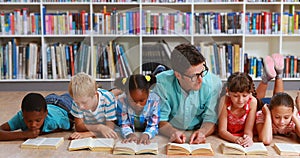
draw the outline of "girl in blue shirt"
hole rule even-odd
[[[158,134],[158,126],[160,115],[160,98],[154,93],[150,91],[151,86],[156,82],[156,77],[148,75],[144,76],[145,75],[136,74],[138,75],[132,75],[128,78],[120,78],[115,80],[115,86],[119,89],[123,90],[124,93],[118,96],[117,108],[117,112],[118,124],[121,128],[121,133],[124,138],[123,143],[129,142],[133,142],[145,144],[149,144],[151,139]],[[139,138],[134,132],[136,131],[141,131],[143,132]]]

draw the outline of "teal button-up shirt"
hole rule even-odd
[[[202,122],[207,122],[216,123],[218,118],[217,107],[217,103],[220,96],[219,95],[221,91],[222,83],[219,77],[209,72],[203,79],[202,84],[200,90],[196,91],[190,91],[187,93],[181,88],[175,75],[173,70],[168,70],[170,71],[165,71],[157,75],[157,83],[153,91],[157,93],[161,98],[161,116],[160,121],[166,121],[170,123],[174,127],[178,129],[185,130],[189,130],[200,129]]]

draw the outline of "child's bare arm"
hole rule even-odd
[[[115,123],[112,121],[106,121],[106,126],[107,126],[112,129],[114,130],[115,126]]]
[[[1,128],[0,131],[0,140],[13,140],[22,139],[33,138],[37,137],[40,133],[40,130],[30,131],[10,131],[10,128],[7,122],[3,124],[2,124],[0,128]]]
[[[253,143],[253,129],[255,122],[257,107],[257,102],[256,98],[252,97],[252,99],[250,103],[250,111],[247,117],[245,124],[245,126],[243,140],[240,145],[245,146],[243,147],[251,146]]]
[[[262,141],[265,145],[269,145],[272,141],[273,137],[272,128],[272,124],[271,113],[268,107],[266,106],[268,105],[264,105],[262,109],[263,113],[265,117],[265,119],[264,123],[260,123],[256,125],[256,126],[258,133],[258,137],[259,141]]]
[[[220,101],[220,105],[218,106],[221,106],[219,110],[220,111],[219,118],[218,132],[221,138],[222,138],[231,142],[232,142],[236,143],[237,141],[240,137],[232,135],[227,129],[227,111],[225,103],[225,97],[223,97]]]
[[[294,109],[294,114],[293,112],[292,120],[295,124],[295,132],[299,138],[300,136],[300,123],[299,114],[297,109]]]
[[[83,120],[84,119],[78,118],[75,117],[74,119],[75,125],[74,123],[75,127],[75,131],[80,132],[85,132],[90,130],[88,129],[87,128]]]
[[[244,134],[252,138],[253,138],[253,129],[255,122],[257,107],[257,101],[255,97],[252,97],[252,99],[250,103],[250,111],[247,117],[247,119],[245,123],[245,125]]]

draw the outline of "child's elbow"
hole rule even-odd
[[[259,141],[260,141],[265,145],[267,146],[271,144],[272,140],[272,138],[260,138]]]

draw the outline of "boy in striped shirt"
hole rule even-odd
[[[116,103],[114,95],[110,92],[101,88],[97,88],[97,84],[95,80],[89,75],[85,73],[79,73],[71,78],[68,89],[70,94],[74,100],[74,102],[71,109],[71,113],[74,117],[75,125],[75,130],[77,131],[71,134],[70,139],[76,139],[90,137],[95,137],[116,138],[118,137],[116,132],[114,130],[114,122],[117,118],[116,117]]]

